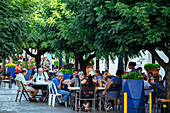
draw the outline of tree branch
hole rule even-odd
[[[85,61],[87,63],[95,57],[96,53],[96,50],[93,55],[92,53]]]
[[[160,57],[155,50],[156,49],[151,49],[153,48],[147,50],[153,55],[153,56],[158,63],[164,68],[166,67],[168,63],[165,63]]]
[[[163,43],[160,48],[161,48],[161,49],[165,54],[165,56],[166,54],[169,59],[170,57],[170,52],[169,54],[168,49]]]
[[[29,50],[30,49],[25,49],[25,50],[29,56],[30,55],[32,57],[36,57],[36,54],[31,53]]]

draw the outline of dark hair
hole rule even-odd
[[[107,73],[107,71],[102,71],[102,75],[105,73]]]
[[[116,73],[116,75],[122,75],[122,70],[117,70]]]
[[[78,73],[78,70],[76,69],[74,69],[73,72],[77,71]]]
[[[93,79],[92,81],[93,76],[91,76],[91,74],[88,76],[89,86],[93,86]]]
[[[136,66],[136,62],[129,62],[129,65],[135,67]]]
[[[26,71],[28,70],[25,69],[21,70],[21,73],[28,72]]]
[[[100,74],[100,70],[95,70],[97,71],[95,72]]]
[[[153,77],[153,73],[151,72],[149,72],[148,75],[151,74]]]
[[[147,80],[147,76],[144,76],[144,80]]]
[[[137,70],[142,70],[142,68],[140,67],[138,67]]]

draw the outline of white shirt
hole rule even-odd
[[[36,73],[34,74],[33,79],[37,78],[36,79],[36,81],[42,80],[40,81],[45,81],[45,78],[48,79],[48,74],[45,72],[43,72],[40,76],[39,72],[38,74]],[[45,77],[44,78],[44,76],[45,76]]]
[[[150,85],[151,87],[150,83],[144,80],[144,87],[145,95],[149,95],[149,93],[155,91],[152,89],[150,89]]]
[[[25,80],[24,75],[23,76],[20,72],[16,77],[16,80],[18,80],[22,82],[24,86],[26,84],[27,84]],[[20,90],[22,90],[22,87],[19,87]]]

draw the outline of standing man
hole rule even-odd
[[[62,87],[61,84],[63,80],[63,73],[61,72],[57,72],[55,79],[54,77],[52,81],[55,85],[58,93],[64,95],[61,99],[62,100],[59,100],[61,106],[64,106],[65,104],[65,103],[69,97],[70,96],[70,92],[63,90],[60,88]],[[54,86],[52,86],[53,88],[54,90]],[[55,91],[54,93],[56,93]]]
[[[30,101],[34,101],[37,99],[34,98],[35,96],[38,92],[37,90],[32,87],[28,87],[28,85],[32,82],[26,82],[24,77],[27,73],[27,69],[22,69],[21,72],[22,73],[20,73],[16,76],[16,80],[18,80],[22,82],[25,87],[26,91],[29,91],[30,93]],[[22,90],[22,87],[19,87],[20,90]]]

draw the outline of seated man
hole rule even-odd
[[[16,80],[17,80],[21,81],[24,85],[26,90],[30,92],[30,98],[31,96],[30,101],[34,101],[36,99],[34,98],[35,96],[38,92],[37,90],[32,87],[28,87],[28,85],[32,82],[26,82],[24,77],[27,73],[27,70],[26,69],[22,69],[21,72],[22,73],[20,73],[16,76]],[[20,90],[22,90],[22,87],[19,87]]]
[[[159,77],[161,77],[156,73],[153,74],[154,82],[154,83],[156,86],[158,97],[163,98],[165,97],[165,89],[163,85],[163,83],[162,85],[159,81]]]
[[[40,68],[38,69],[38,73],[35,73],[32,79],[33,80],[37,82],[38,81],[48,81],[48,76],[46,72],[43,72],[43,70],[44,69]],[[48,89],[48,85],[32,85],[32,87],[38,90],[39,89],[49,90]],[[41,90],[42,94],[45,95],[47,94],[47,91],[45,91]],[[39,99],[42,100],[43,96]]]
[[[85,77],[84,72],[82,71],[78,73],[79,79],[78,77],[74,78],[73,77],[69,83],[68,82],[68,87],[71,87],[71,84],[74,84],[74,87],[80,87],[81,80],[82,81],[83,81]]]
[[[38,80],[43,81],[48,81],[48,76],[46,72],[45,71],[44,73],[42,68],[39,68],[38,71],[38,73],[35,73],[33,77],[33,80],[36,79],[36,81],[40,81]]]
[[[63,80],[63,73],[61,72],[57,72],[55,79],[54,77],[52,81],[55,85],[58,93],[64,95],[61,99],[62,100],[59,100],[61,106],[63,106],[65,102],[66,102],[70,95],[70,92],[63,90],[60,88],[62,87],[61,84]],[[54,90],[54,86],[52,86],[53,88]],[[55,91],[54,93],[56,93]]]
[[[112,77],[109,83],[106,87],[104,91],[102,93],[103,97],[104,95],[108,97],[108,98],[117,97],[118,96],[120,92],[118,91],[109,91],[108,90],[107,95],[105,95],[107,90],[111,87],[112,87],[113,84],[120,84],[121,86],[122,82],[122,77],[121,79],[122,71],[121,70],[117,70],[116,75],[116,77]],[[111,108],[111,107],[110,105],[108,108],[108,112]],[[117,103],[120,104],[119,100],[117,100]]]

